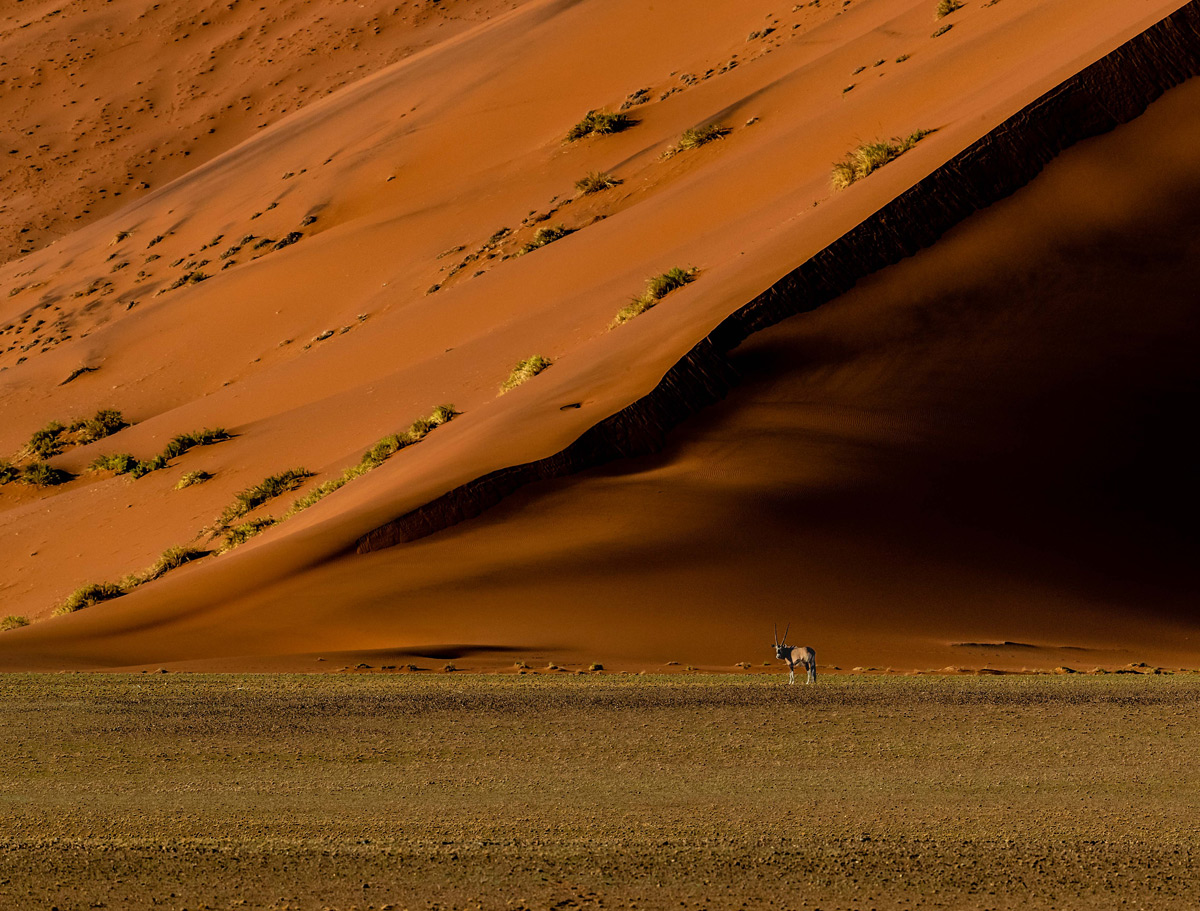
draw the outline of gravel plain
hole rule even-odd
[[[603,908],[986,909],[1197,908],[1199,904],[1200,678],[1188,675],[941,677],[829,676],[816,687],[782,686],[778,677],[375,673],[346,675],[8,675],[0,679],[0,909],[176,909]]]

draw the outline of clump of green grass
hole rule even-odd
[[[230,550],[242,544],[278,522],[275,518],[264,517],[224,529],[221,533],[224,542],[221,548],[222,552]]]
[[[44,462],[35,462],[21,468],[19,480],[23,483],[33,486],[43,487],[60,485],[66,483],[74,478],[72,474],[62,469],[55,468]]]
[[[560,224],[538,229],[533,238],[521,248],[520,253],[524,254],[540,248],[573,233],[574,229],[569,229]]]
[[[138,460],[129,453],[115,453],[97,457],[89,466],[90,470],[99,471],[109,470],[119,474],[128,473],[138,464]]]
[[[231,439],[232,435],[223,428],[207,428],[203,430],[178,435],[169,441],[162,454],[168,460],[178,457],[194,447],[211,445]]]
[[[593,194],[619,185],[623,182],[607,172],[591,172],[575,182],[576,191],[584,195]]]
[[[358,463],[345,469],[341,475],[323,482],[303,497],[295,500],[283,519],[287,518],[315,504],[350,481],[378,467],[402,448],[421,441],[430,431],[452,420],[457,413],[452,405],[444,404],[435,407],[428,417],[414,421],[406,431],[384,437],[365,452]]]
[[[56,421],[51,421],[44,427],[33,434],[26,446],[26,450],[39,459],[46,459],[58,454],[66,447],[67,442],[63,437],[67,430],[66,426]]]
[[[175,485],[176,490],[184,489],[191,486],[202,483],[212,478],[212,474],[203,470],[197,470],[185,473]]]
[[[303,468],[295,468],[265,478],[260,482],[237,493],[234,502],[224,510],[219,520],[221,529],[228,527],[234,522],[270,500],[299,487],[312,473]]]
[[[509,376],[500,387],[500,395],[508,392],[532,378],[552,365],[552,361],[540,355],[534,355],[516,363]]]
[[[154,580],[183,565],[206,556],[209,552],[186,545],[170,547],[163,552],[155,563],[144,571],[127,575],[118,583],[101,582],[88,584],[71,593],[63,603],[54,610],[54,616],[65,615],[124,595],[141,585]]]
[[[962,8],[964,4],[959,0],[940,0],[935,10],[935,18],[940,19]]]
[[[126,589],[116,584],[103,582],[84,585],[69,595],[65,601],[53,612],[55,616],[67,614],[110,600],[126,595]]]
[[[77,433],[77,443],[85,445],[114,434],[130,425],[124,418],[120,411],[113,409],[99,409],[93,417],[86,419],[74,421],[69,428],[71,432]]]
[[[120,453],[100,456],[91,463],[91,470],[109,470],[119,474],[129,474],[136,479],[166,467],[171,460],[198,446],[206,446],[232,439],[232,435],[222,428],[206,428],[206,429],[178,435],[169,441],[162,452],[148,460],[138,460],[128,453]]]
[[[28,626],[30,622],[27,617],[19,615],[8,615],[0,620],[0,631],[8,631]]]
[[[693,267],[687,269],[675,267],[648,280],[646,290],[641,294],[633,298],[630,303],[619,311],[609,327],[614,328],[653,308],[659,301],[672,291],[695,280],[699,270]]]
[[[366,472],[359,464],[347,469],[341,476],[323,482],[303,497],[295,500],[285,516],[286,518],[310,507],[339,489],[351,480]]]
[[[1,486],[20,479],[21,471],[19,467],[15,466],[9,461],[0,459],[0,486]]]
[[[427,420],[434,427],[440,426],[450,421],[459,414],[452,405],[446,404],[442,404],[434,408]]]
[[[597,110],[590,110],[583,118],[570,129],[566,137],[566,141],[571,142],[581,139],[593,134],[607,135],[620,132],[636,124],[636,120],[623,113],[616,113]]]
[[[186,273],[178,278],[175,282],[168,286],[167,290],[174,290],[185,285],[200,283],[212,277],[201,271],[197,270]]]
[[[167,548],[153,565],[137,577],[137,584],[152,581],[179,567],[208,555],[209,552],[186,545]]]
[[[67,425],[54,420],[34,433],[22,451],[23,455],[32,457],[39,461],[22,469],[9,465],[7,480],[15,480],[19,477],[29,483],[41,485],[61,483],[70,479],[70,475],[40,464],[44,460],[59,454],[71,445],[85,445],[110,435],[129,425],[118,410],[111,409],[101,409],[91,418],[76,420]]]
[[[681,152],[698,148],[709,143],[720,139],[731,132],[730,128],[712,124],[701,126],[690,128],[683,133],[679,141],[665,152],[663,157],[670,157]]]
[[[918,130],[906,137],[898,137],[888,141],[877,141],[863,144],[851,152],[849,156],[841,162],[835,163],[832,174],[832,182],[835,189],[844,189],[858,180],[862,179],[905,152],[910,150],[932,131]]]

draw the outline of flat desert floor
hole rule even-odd
[[[1200,906],[1198,677],[1190,675],[953,678],[828,676],[815,687],[786,687],[781,677],[530,674],[491,676],[401,671],[350,675],[7,675],[0,679],[0,908],[80,909],[723,908],[857,909],[1189,908]]]

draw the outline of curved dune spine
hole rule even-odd
[[[551,457],[489,473],[359,537],[356,551],[366,553],[424,537],[473,517],[526,484],[578,472],[613,460],[649,454],[660,449],[667,433],[685,419],[723,397],[738,377],[725,355],[752,334],[799,313],[810,311],[846,292],[862,278],[916,253],[972,214],[1008,196],[1032,180],[1052,159],[1074,144],[1133,120],[1166,91],[1200,74],[1200,2],[1192,1],[1030,104],[726,318],[679,361],[648,394],[585,431],[575,442]]]

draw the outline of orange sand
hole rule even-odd
[[[81,477],[59,488],[0,487],[0,613],[29,616],[33,626],[0,635],[0,668],[316,667],[315,654],[368,649],[463,655],[460,665],[512,664],[511,652],[620,666],[762,664],[776,617],[831,665],[896,667],[1194,664],[1200,656],[1186,529],[1171,472],[1179,470],[1177,418],[1195,384],[1188,305],[1195,261],[1197,86],[1177,88],[1135,123],[1069,152],[1030,187],[831,305],[751,338],[735,356],[748,380],[724,403],[681,427],[663,454],[525,490],[479,518],[421,541],[362,557],[350,553],[362,534],[488,471],[549,456],[647,391],[720,320],[1026,104],[1183,4],[1179,2],[973,3],[948,18],[955,29],[934,39],[930,2],[857,0],[845,8],[718,3],[698,17],[689,3],[529,2],[513,6],[459,4],[397,24],[388,8],[337,4],[310,36],[241,50],[212,36],[186,39],[215,61],[207,83],[183,86],[153,53],[138,54],[67,121],[68,65],[55,57],[41,86],[25,86],[23,117],[80,138],[77,158],[16,145],[49,176],[10,175],[9,212],[34,229],[12,242],[0,276],[0,453],[14,453],[43,424],[119,407],[135,426],[51,460]],[[73,588],[139,570],[210,523],[237,491],[272,473],[303,464],[322,482],[441,401],[464,413],[379,469],[227,555],[200,560],[122,598],[61,619],[49,614]],[[153,454],[174,434],[219,424],[238,435],[138,480],[83,472],[99,453]],[[829,165],[860,141],[938,129],[898,160],[840,194],[829,189]],[[701,277],[625,327],[606,326],[649,274],[694,264]],[[629,131],[563,144],[565,132],[590,107],[614,108],[639,88],[652,89]],[[49,5],[28,4],[29,30],[5,20],[0,39],[31,58],[33,28],[73,35],[88,20],[80,4],[49,20]],[[229,113],[184,165],[165,140],[254,85],[253,110]],[[134,46],[158,49],[166,39],[138,2],[106,6]],[[103,106],[138,69],[164,98],[153,110],[118,114]],[[719,143],[662,159],[685,128],[714,121],[732,129]],[[555,366],[512,394],[495,395],[513,362],[538,352]],[[372,15],[395,31],[311,56],[308,44],[370,26]],[[579,230],[551,246],[505,261],[542,226],[561,223]],[[229,13],[231,35],[306,6],[275,1],[267,12]],[[620,187],[572,200],[574,180],[596,169],[614,172]],[[504,226],[515,234],[452,277],[448,270]],[[78,52],[113,59],[117,39],[94,28]],[[255,258],[254,242],[302,230],[300,242]],[[118,151],[88,151],[107,130],[128,133]],[[180,474],[210,470],[212,482],[175,492]],[[1008,641],[1036,646],[978,650],[951,643]],[[164,290],[195,269],[208,280]],[[255,513],[280,515],[291,496]],[[79,366],[98,368],[60,386]]]

